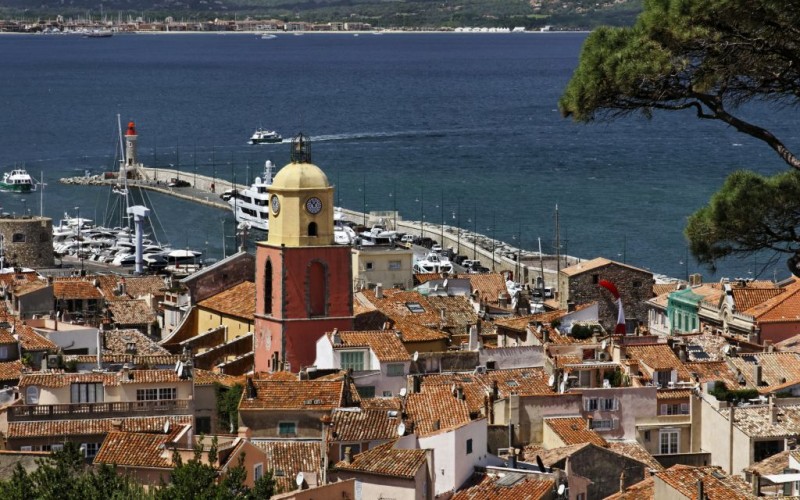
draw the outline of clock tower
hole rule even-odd
[[[291,142],[291,161],[277,173],[269,190],[269,229],[267,241],[258,243],[256,254],[256,305],[254,346],[256,371],[278,371],[286,367],[295,372],[313,363],[316,355],[316,341],[327,332],[337,328],[343,330],[353,330],[353,307],[351,261],[350,247],[334,244],[334,225],[333,188],[322,170],[311,163],[310,150],[306,137],[299,133]]]

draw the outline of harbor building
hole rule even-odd
[[[3,265],[12,265],[16,267],[37,268],[52,267],[54,264],[52,218],[24,215],[22,216],[7,216],[0,219],[0,256],[3,260]]]
[[[311,162],[309,146],[302,133],[293,139],[291,146],[291,161],[276,175],[270,188],[269,232],[268,239],[257,244],[256,257],[256,302],[254,352],[255,372],[286,370],[295,372],[314,363],[317,340],[327,332],[337,329],[345,331],[354,330],[351,248],[334,243],[334,218],[333,189],[323,171]]]

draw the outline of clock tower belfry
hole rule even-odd
[[[332,329],[353,330],[353,300],[351,282],[351,255],[349,247],[334,244],[334,224],[333,189],[322,169],[311,163],[310,148],[306,137],[300,133],[291,141],[291,162],[278,172],[269,188],[269,229],[267,241],[258,243],[256,254],[256,304],[254,350],[256,371],[276,371],[288,368],[295,372],[313,363],[316,355],[316,340]]]

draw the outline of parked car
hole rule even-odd
[[[467,261],[467,256],[463,255],[457,255],[452,259],[450,259],[454,262],[459,265],[464,265],[462,264],[466,259]]]
[[[414,243],[415,239],[417,239],[414,235],[408,234],[404,234],[400,239],[401,242],[406,243]]]
[[[189,182],[183,179],[173,178],[171,178],[168,183],[168,187],[190,187],[191,185]]]
[[[440,244],[436,243],[431,246],[431,251],[436,252],[438,253],[442,251],[442,247]]]

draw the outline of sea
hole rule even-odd
[[[109,188],[61,185],[58,178],[114,170],[119,148],[118,119],[136,122],[140,160],[149,165],[176,165],[189,178],[194,172],[242,181],[257,176],[267,159],[282,167],[289,159],[288,143],[253,146],[246,143],[257,126],[276,130],[287,139],[302,132],[311,138],[312,158],[336,187],[336,204],[359,211],[398,210],[403,218],[465,227],[528,250],[556,251],[555,213],[558,208],[560,252],[587,259],[602,256],[679,279],[699,271],[708,281],[724,277],[783,278],[789,274],[783,260],[768,254],[719,262],[716,271],[699,265],[689,255],[683,229],[688,216],[703,205],[731,172],[745,168],[772,175],[788,168],[768,146],[715,121],[697,119],[691,111],[655,113],[651,120],[635,115],[613,121],[579,124],[560,116],[557,102],[576,66],[587,33],[465,34],[281,34],[267,41],[254,34],[121,34],[108,38],[43,35],[0,35],[0,172],[22,166],[46,184],[42,196],[0,193],[2,212],[44,214],[58,220],[66,213],[103,221],[111,201]],[[158,240],[203,251],[207,257],[218,258],[236,247],[235,224],[230,213],[151,193],[148,202],[164,229]],[[793,110],[756,102],[738,112],[774,133],[791,147],[800,144],[798,116]]]

